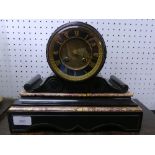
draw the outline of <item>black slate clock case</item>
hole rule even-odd
[[[56,74],[43,79],[40,74],[33,77],[23,86],[24,90],[21,91],[19,99],[15,101],[13,105],[9,108],[8,113],[8,119],[11,132],[31,132],[41,130],[59,131],[68,132],[77,130],[87,132],[85,131],[93,132],[98,130],[102,131],[107,130],[135,131],[139,131],[141,127],[142,118],[143,114],[141,107],[137,104],[136,100],[132,100],[133,93],[129,91],[129,86],[122,81],[117,77],[112,74],[108,80],[102,77],[95,76],[100,70],[105,62],[107,52],[106,49],[105,43],[102,37],[96,29],[89,25],[86,26],[96,33],[97,33],[101,40],[102,40],[104,52],[104,58],[102,64],[95,74],[91,77],[83,81],[75,82],[64,79]],[[48,51],[49,53],[49,45],[52,40],[54,35],[56,34],[62,29],[68,26],[76,25],[79,26],[85,26],[85,23],[77,22],[73,22],[64,25],[60,27],[53,33],[48,42],[47,47],[47,60],[49,63]]]

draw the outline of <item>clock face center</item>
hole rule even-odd
[[[67,68],[75,70],[80,70],[86,67],[89,63],[91,59],[92,55],[91,48],[87,42],[80,38],[72,38],[70,39],[69,39],[65,42],[63,44],[60,49],[59,54],[61,61]]]

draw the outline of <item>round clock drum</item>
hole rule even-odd
[[[56,75],[66,80],[73,81],[82,81],[92,77],[98,73],[101,69],[102,67],[105,62],[106,56],[106,47],[103,39],[99,32],[93,27],[85,23],[79,22],[73,22],[62,25],[58,28],[57,29],[51,36],[48,42],[47,47],[47,60],[51,68]]]

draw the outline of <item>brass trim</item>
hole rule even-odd
[[[135,107],[96,107],[80,106],[13,106],[9,108],[9,112],[142,112],[142,110],[139,106]]]
[[[20,96],[45,96],[49,97],[47,96],[52,97],[132,97],[133,95],[134,94],[130,92],[124,93],[43,93],[45,92],[37,93],[32,93],[26,92],[24,89],[21,93],[20,91]]]

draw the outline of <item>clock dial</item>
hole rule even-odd
[[[102,67],[104,63],[106,56],[106,49],[103,38],[101,36],[96,29],[89,25],[84,23],[78,22],[72,22],[74,23],[69,23],[62,26],[57,29],[50,38],[47,45],[47,58],[49,65],[51,68],[58,76],[67,80],[74,81],[81,81],[89,78],[98,73]]]
[[[60,50],[59,56],[60,54],[60,58],[62,62],[66,67],[71,69],[74,70],[81,70],[81,69],[86,67],[88,64],[91,58],[91,53],[92,55],[91,50],[89,44],[81,39],[77,38],[72,38],[74,39],[70,39],[65,42],[62,46]]]

